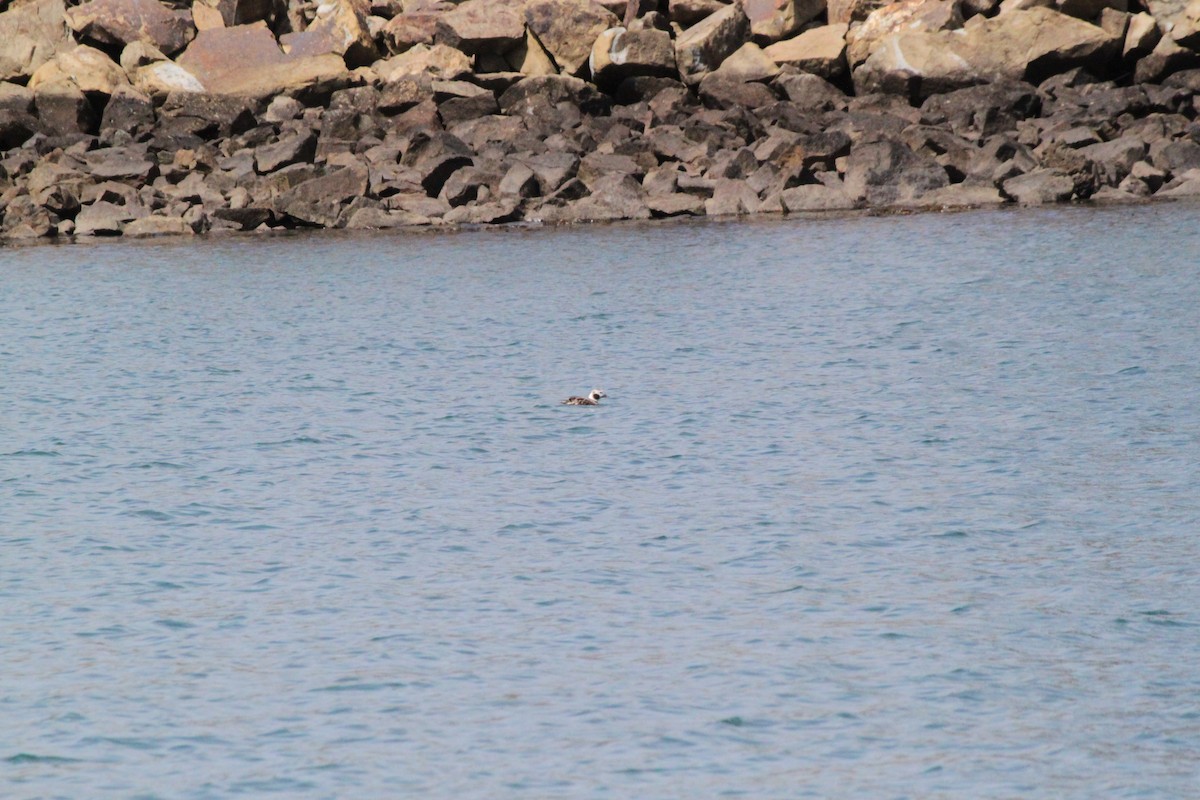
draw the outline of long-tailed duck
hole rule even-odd
[[[607,396],[603,390],[598,389],[594,389],[585,397],[572,396],[563,401],[562,404],[569,405],[586,405],[590,406],[599,404],[600,399]]]

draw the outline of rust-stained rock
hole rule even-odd
[[[503,53],[518,45],[524,39],[525,26],[520,4],[505,0],[466,0],[453,9],[439,16],[435,36],[435,42],[459,49],[468,54],[487,53]]]
[[[91,0],[70,9],[66,12],[67,25],[81,37],[107,45],[124,46],[136,41],[148,43],[168,55],[178,52],[193,38],[195,31],[190,11],[174,11],[156,0]]]
[[[529,30],[550,55],[561,72],[570,75],[577,75],[586,67],[596,38],[605,30],[619,26],[620,22],[617,16],[589,0],[531,0],[525,6],[525,21]]]
[[[735,3],[711,15],[696,25],[686,30],[676,39],[676,55],[679,68],[685,78],[696,80],[720,66],[721,62],[748,41],[750,36],[750,23],[740,4]]]

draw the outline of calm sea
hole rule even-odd
[[[1146,207],[384,236],[248,238],[0,249],[0,796],[7,798],[898,798],[1197,798],[1200,784],[1200,209],[1195,204]],[[558,405],[595,387],[610,395],[595,409]]]

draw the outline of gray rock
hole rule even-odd
[[[308,180],[281,194],[274,203],[274,212],[303,224],[330,227],[336,226],[344,206],[353,199],[361,196],[366,192],[368,180],[368,170],[360,165],[354,165]]]
[[[421,135],[416,139],[402,158],[402,164],[413,168],[418,174],[422,185],[428,195],[432,197],[438,196],[449,177],[458,170],[474,163],[472,152],[462,141],[450,134],[442,132],[436,132],[431,135]]]
[[[846,161],[845,187],[848,195],[856,201],[865,200],[871,205],[880,206],[912,201],[924,193],[949,185],[949,179],[945,170],[932,158],[915,153],[904,145],[894,141],[873,141],[854,145]]]
[[[254,150],[254,167],[259,174],[269,173],[291,164],[312,162],[315,154],[317,137],[311,130],[294,130],[286,132],[275,142],[260,146]]]
[[[783,191],[780,198],[785,212],[838,211],[855,209],[858,205],[843,188],[827,186],[819,183],[796,186]]]
[[[757,194],[741,180],[726,178],[716,179],[712,197],[705,201],[705,213],[709,216],[737,216],[756,213],[760,206],[760,200]]]
[[[1073,197],[1075,184],[1073,178],[1055,169],[1042,168],[1005,180],[1002,185],[1002,193],[1023,205],[1036,205],[1067,202]]]

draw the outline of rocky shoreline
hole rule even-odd
[[[512,0],[94,0],[71,6],[60,0],[0,0],[0,243],[95,236],[142,236],[315,228],[372,229],[523,222],[546,223],[870,209],[935,209],[1090,201],[1121,202],[1200,195],[1200,132],[1195,95],[1200,83],[1200,0],[973,0]]]

